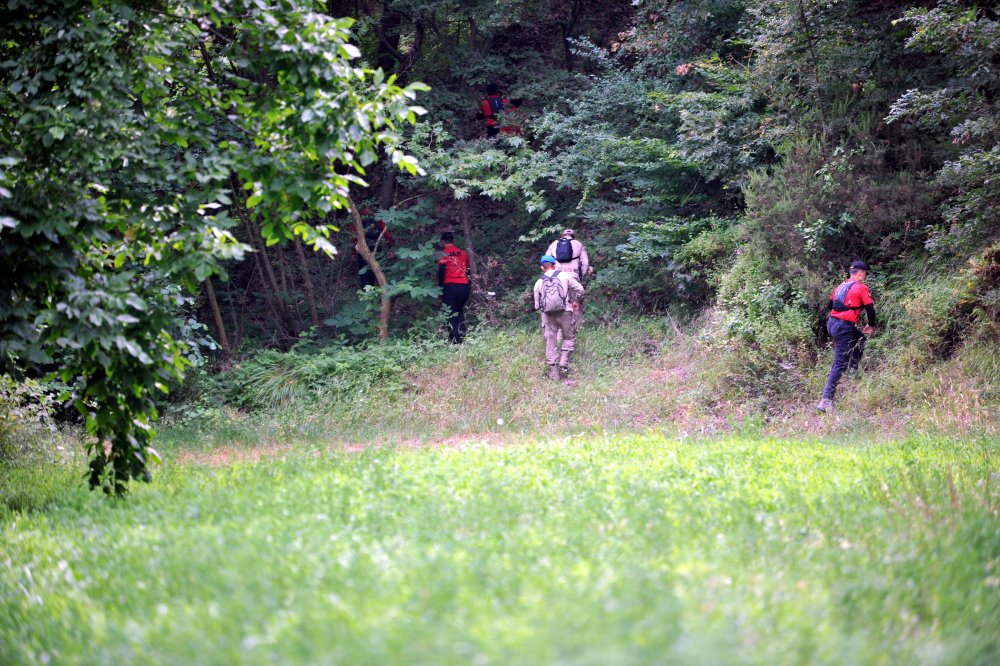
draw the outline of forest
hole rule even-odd
[[[945,0],[9,0],[0,11],[0,534],[8,559],[0,571],[0,655],[4,663],[299,663],[990,663],[1000,656],[1000,488],[1000,13],[992,3]],[[540,259],[567,228],[586,247],[590,266],[572,360],[558,382],[550,380],[537,299]],[[832,292],[861,260],[878,319],[828,412],[816,410],[837,353],[828,320]],[[467,256],[468,297],[460,345],[439,281],[443,234]],[[316,519],[340,534],[327,559]],[[88,557],[91,529],[107,535],[107,549]],[[225,577],[255,571],[239,594]],[[183,568],[187,560],[224,572],[215,577]],[[545,614],[547,604],[566,615],[566,629]],[[134,598],[98,587],[140,586]],[[164,567],[144,577],[144,560]]]

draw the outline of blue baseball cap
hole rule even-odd
[[[546,263],[554,265],[556,264],[556,258],[550,255],[546,254],[541,256],[540,264],[544,264]]]

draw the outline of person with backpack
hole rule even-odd
[[[454,234],[450,232],[443,232],[438,245],[443,254],[438,263],[438,283],[442,290],[442,301],[452,310],[448,320],[449,342],[457,344],[462,342],[466,331],[464,309],[471,292],[470,282],[468,277],[469,263],[467,253],[454,244]]]
[[[545,254],[556,258],[556,266],[560,271],[571,272],[581,284],[587,275],[593,272],[585,246],[579,241],[575,239],[575,233],[573,229],[567,228],[562,233],[559,239],[551,243]],[[582,324],[583,300],[581,299],[574,303],[573,323],[578,329]]]
[[[567,375],[569,358],[575,347],[575,327],[573,321],[574,303],[584,296],[584,288],[572,272],[557,270],[555,257],[547,254],[541,257],[540,264],[542,275],[535,283],[533,290],[535,310],[542,314],[543,334],[546,346],[546,361],[548,365],[548,377],[557,380]],[[561,334],[562,341],[560,350],[558,339]]]
[[[477,117],[485,121],[487,136],[491,138],[496,136],[500,133],[511,134],[521,134],[521,127],[500,125],[500,114],[506,109],[516,109],[520,107],[523,101],[522,99],[509,100],[500,93],[499,86],[495,83],[489,83],[486,87],[487,97],[480,102],[480,109]]]
[[[864,261],[855,261],[850,266],[848,280],[837,287],[832,294],[829,305],[830,311],[827,323],[827,330],[834,341],[834,358],[823,394],[817,406],[818,411],[827,412],[833,411],[835,394],[838,383],[845,371],[856,368],[861,360],[867,336],[872,334],[877,323],[873,300],[868,287],[864,284],[869,268]],[[862,310],[866,312],[866,324],[860,332],[856,326]]]
[[[385,222],[372,216],[370,209],[362,209],[364,237],[358,239],[352,250],[360,287],[372,286],[376,285],[376,276],[357,249],[363,241],[371,253],[382,263],[383,259],[393,260],[395,256],[393,249],[393,238]]]

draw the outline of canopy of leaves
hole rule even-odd
[[[330,253],[325,213],[347,206],[349,185],[360,184],[380,145],[388,146],[392,161],[415,172],[415,162],[392,147],[399,124],[412,121],[423,110],[410,104],[419,85],[401,89],[383,75],[353,63],[361,53],[350,41],[351,19],[333,19],[290,1],[142,2],[10,1],[0,16],[5,29],[0,46],[0,235],[0,270],[17,278],[6,282],[0,305],[0,361],[16,369],[24,363],[45,364],[73,386],[67,397],[84,416],[96,443],[90,483],[121,494],[128,479],[147,475],[156,391],[161,391],[184,370],[183,348],[169,334],[179,295],[161,287],[160,278],[190,286],[221,270],[220,261],[237,258],[247,249],[231,235],[232,210],[249,216],[257,206],[269,209],[260,227],[268,242],[297,236]]]

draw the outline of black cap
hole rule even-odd
[[[868,265],[862,261],[856,261],[850,264],[850,269],[855,270],[862,270],[867,272],[870,270]]]

